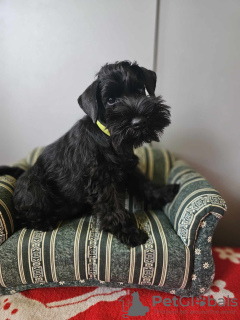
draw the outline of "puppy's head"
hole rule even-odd
[[[165,105],[160,97],[155,97],[156,75],[154,72],[138,66],[135,62],[124,61],[113,64],[107,64],[101,68],[97,75],[97,79],[92,83],[78,99],[79,104],[86,114],[96,123],[97,120],[109,129],[110,134],[110,138],[115,149],[118,150],[127,146],[140,147],[144,142],[159,141],[159,137],[163,132],[164,128],[170,124],[170,114],[169,107]]]

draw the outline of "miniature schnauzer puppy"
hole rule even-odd
[[[86,214],[94,214],[99,217],[100,229],[112,233],[123,243],[133,247],[145,243],[148,238],[147,234],[142,230],[138,229],[134,215],[128,212],[124,206],[126,191],[158,208],[173,200],[180,186],[174,184],[161,187],[151,182],[137,167],[138,157],[134,154],[133,149],[152,141],[159,141],[159,137],[170,123],[170,114],[169,107],[164,104],[161,97],[155,97],[156,76],[154,72],[139,66],[136,62],[123,61],[112,64],[107,64],[100,69],[95,80],[77,100],[86,115],[80,120],[65,134],[55,142],[47,146],[32,167],[21,175],[16,183],[14,194],[14,203],[23,227],[24,226],[45,231],[55,229],[57,221],[82,216]]]

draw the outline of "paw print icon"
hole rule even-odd
[[[206,303],[205,297],[201,298],[197,298],[197,301],[195,303],[198,305],[200,305],[200,307],[205,305]]]

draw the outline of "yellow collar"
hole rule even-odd
[[[97,124],[100,129],[106,134],[109,136],[110,136],[110,133],[108,129],[106,129],[106,127],[101,123],[97,120],[96,124]]]

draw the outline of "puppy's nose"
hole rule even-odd
[[[147,122],[147,118],[146,118],[143,116],[139,116],[135,118],[133,118],[131,123],[134,128],[140,128],[145,126]]]

